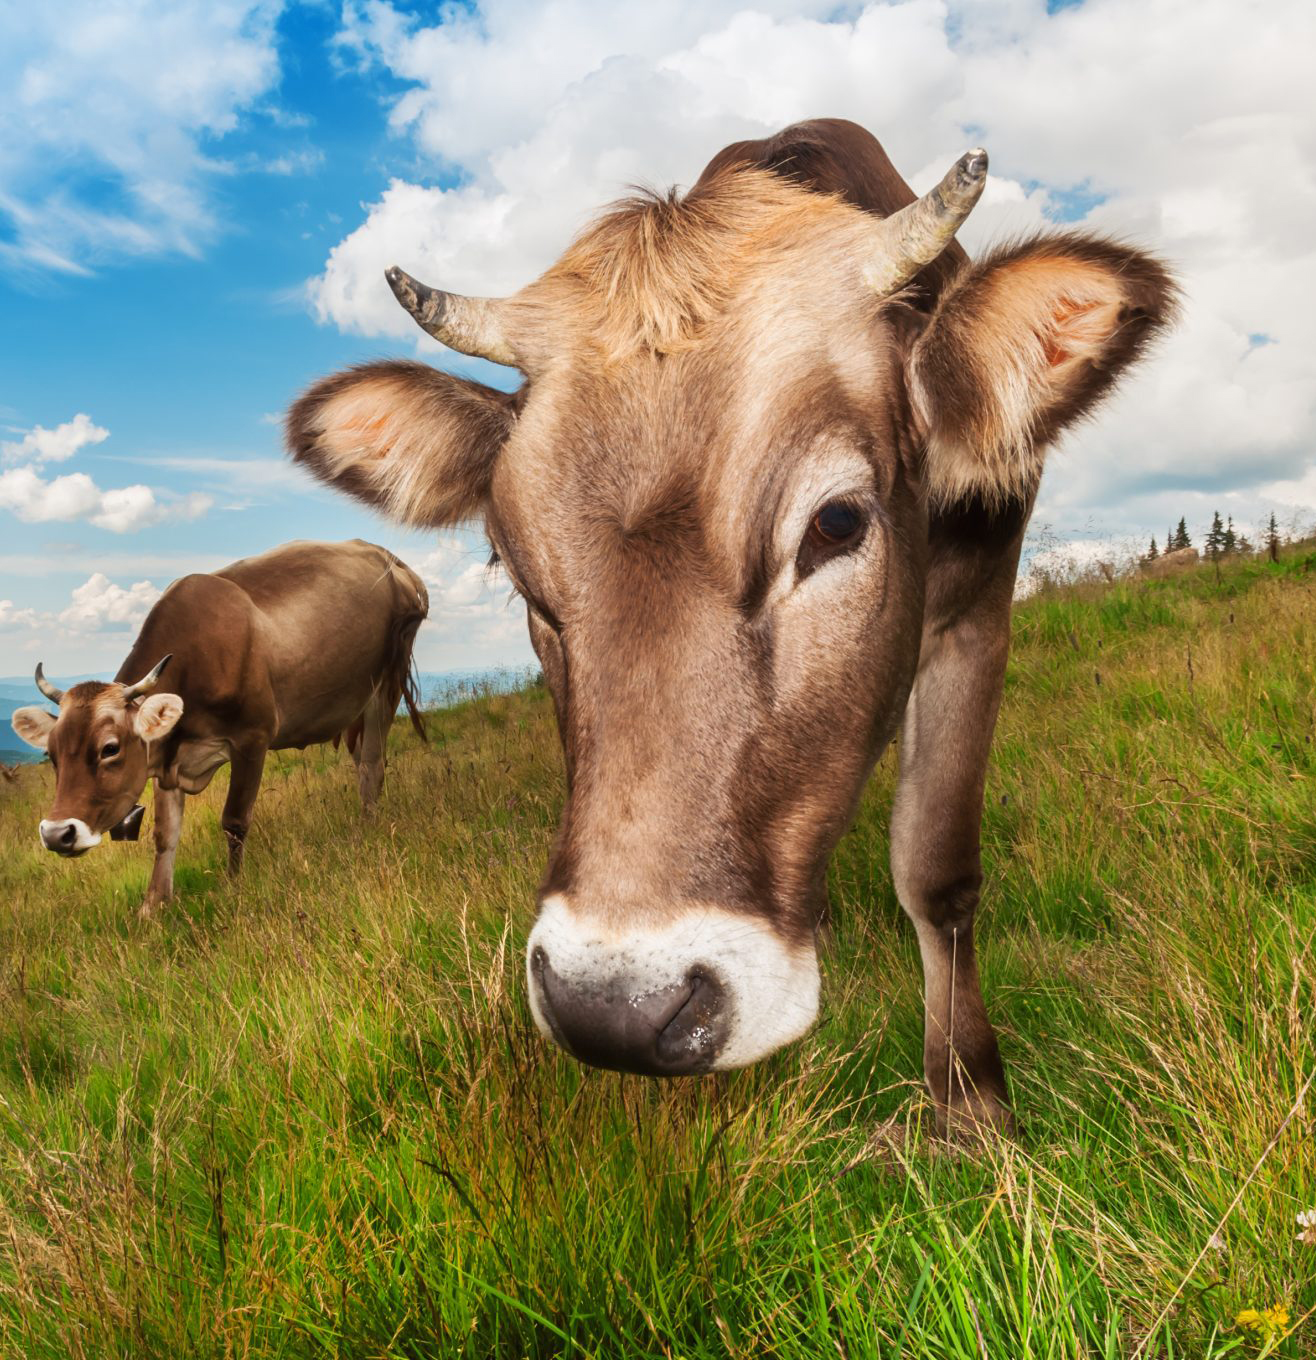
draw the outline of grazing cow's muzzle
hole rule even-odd
[[[39,825],[40,839],[47,849],[66,857],[74,857],[84,853],[100,843],[101,835],[92,831],[85,821],[75,818],[57,820],[42,820]]]
[[[665,924],[612,927],[578,915],[561,894],[546,897],[528,945],[529,998],[538,1029],[582,1061],[598,1067],[652,1075],[678,1075],[747,1066],[803,1034],[816,1019],[820,975],[813,945],[790,947],[763,920],[715,907],[693,908]]]

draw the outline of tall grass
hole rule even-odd
[[[1316,1247],[1296,1240],[1295,1213],[1316,1203],[1316,754],[1316,563],[1298,551],[1281,563],[1040,595],[1021,607],[987,800],[981,961],[1022,1121],[1021,1138],[968,1152],[935,1141],[922,1091],[918,953],[893,896],[885,854],[895,755],[884,759],[834,863],[823,1020],[809,1038],[749,1072],[665,1083],[583,1069],[536,1037],[524,998],[522,949],[563,786],[550,705],[541,691],[482,698],[432,715],[429,749],[398,724],[379,817],[361,822],[349,761],[328,749],[271,757],[240,885],[221,873],[223,780],[188,806],[176,902],[158,925],[136,922],[150,845],[108,845],[71,864],[40,851],[34,829],[52,782],[48,767],[24,771],[0,809],[0,1356],[187,1356],[1096,1357],[1302,1356],[1316,1354]]]

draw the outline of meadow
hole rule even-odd
[[[0,793],[0,1357],[706,1357],[1202,1358],[1316,1355],[1316,1230],[1303,1242],[1296,1215],[1316,1206],[1316,544],[1281,560],[1044,592],[1021,605],[987,797],[980,962],[1022,1126],[1019,1139],[969,1147],[938,1142],[921,1085],[921,985],[916,946],[892,893],[885,849],[896,753],[885,756],[833,864],[822,1020],[808,1038],[751,1071],[666,1082],[583,1069],[537,1037],[524,998],[523,945],[563,786],[551,704],[540,689],[483,697],[430,715],[431,745],[397,724],[379,817],[360,821],[350,761],[328,747],[270,758],[240,885],[222,874],[222,777],[187,809],[175,903],[159,924],[134,918],[150,867],[149,836],[64,863],[40,850],[35,831],[52,783],[48,765],[24,769]]]

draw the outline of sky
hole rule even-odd
[[[392,262],[441,287],[483,294],[512,292],[544,270],[593,212],[634,185],[690,184],[719,147],[812,116],[848,116],[873,130],[916,190],[928,189],[967,146],[986,145],[993,170],[983,200],[960,234],[971,253],[1017,233],[1077,223],[1159,251],[1179,272],[1187,296],[1183,325],[1105,408],[1052,455],[1035,518],[1034,547],[1091,553],[1164,533],[1182,515],[1199,537],[1217,509],[1249,534],[1272,511],[1292,529],[1316,521],[1316,106],[1308,86],[1316,11],[1306,0],[1017,0],[839,5],[833,0],[618,4],[587,0],[488,0],[466,4],[252,0],[0,0],[0,676],[27,673],[39,659],[53,676],[113,671],[164,585],[295,538],[364,537],[389,546],[425,576],[432,602],[416,655],[429,672],[530,663],[523,612],[494,573],[479,531],[406,532],[312,482],[283,458],[279,422],[291,399],[315,378],[361,359],[407,354],[508,387],[517,375],[452,353],[419,333],[382,281]]]

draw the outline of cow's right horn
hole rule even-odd
[[[385,271],[386,280],[400,303],[424,331],[456,351],[506,365],[517,366],[517,357],[505,334],[502,313],[504,302],[500,299],[469,297],[432,288],[420,282],[395,265]]]
[[[904,286],[920,269],[938,257],[949,244],[981,196],[987,180],[988,158],[986,151],[978,147],[962,156],[935,187],[921,197],[873,226],[870,257],[865,269],[865,281],[877,294],[885,296]]]
[[[35,670],[35,684],[40,693],[51,702],[57,705],[61,702],[65,693],[51,684],[45,679],[42,664],[38,663]]]
[[[155,689],[161,675],[173,655],[167,653],[142,679],[135,683],[124,687],[124,703],[129,702],[136,698],[149,693]]]

